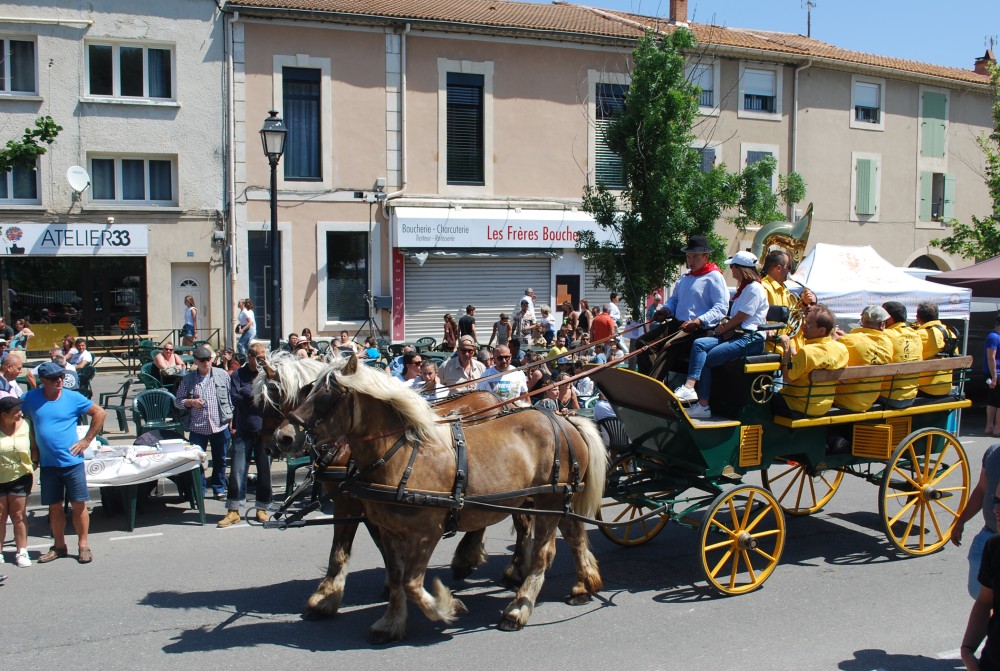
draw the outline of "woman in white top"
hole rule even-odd
[[[187,295],[184,299],[185,310],[184,319],[184,323],[182,330],[183,344],[187,346],[193,345],[197,328],[197,310],[193,296]]]
[[[240,309],[238,331],[240,337],[237,346],[237,351],[245,356],[251,342],[256,336],[257,332],[252,300],[248,297],[239,302]]]
[[[699,401],[687,410],[689,417],[702,418],[711,416],[709,401],[711,386],[711,368],[741,356],[763,353],[764,339],[756,335],[756,328],[765,322],[768,309],[767,295],[756,267],[757,259],[752,253],[741,251],[726,261],[739,285],[731,307],[729,319],[716,327],[708,337],[698,338],[693,343],[690,358],[688,378],[685,384],[674,391],[680,401]]]

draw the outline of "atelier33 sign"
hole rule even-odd
[[[0,255],[53,256],[104,256],[108,255],[143,256],[148,253],[148,229],[146,225],[134,224],[13,224],[0,226]]]

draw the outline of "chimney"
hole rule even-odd
[[[670,24],[687,27],[688,23],[688,0],[670,0]]]
[[[974,70],[977,74],[988,75],[990,74],[988,66],[996,64],[996,59],[991,49],[987,49],[983,57],[976,58],[974,65]]]

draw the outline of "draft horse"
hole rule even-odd
[[[568,419],[536,409],[528,409],[465,425],[455,422],[444,424],[419,395],[369,368],[350,364],[339,371],[331,367],[316,382],[306,398],[274,433],[275,446],[286,455],[301,453],[308,432],[319,439],[350,444],[358,474],[351,489],[361,500],[366,518],[379,529],[388,577],[389,601],[385,615],[370,628],[370,641],[380,644],[405,637],[407,598],[417,604],[429,619],[451,623],[466,607],[436,578],[432,594],[424,588],[425,573],[433,550],[449,525],[461,531],[478,530],[501,521],[510,513],[473,504],[477,500],[518,508],[531,497],[535,509],[558,514],[536,516],[527,559],[527,576],[503,614],[499,627],[504,630],[519,630],[527,623],[555,553],[555,531],[567,504],[573,512],[590,517],[598,510],[604,487],[608,453],[593,422],[582,418]],[[577,581],[571,592],[571,603],[583,603],[603,585],[581,521],[563,518],[563,531],[576,563]],[[463,506],[454,505],[464,477]]]
[[[264,415],[263,434],[267,442],[286,414],[294,409],[311,391],[314,380],[329,367],[339,371],[348,361],[338,356],[329,364],[310,358],[302,358],[282,351],[268,355],[261,364],[262,373],[254,381],[254,398]],[[325,577],[307,600],[303,616],[310,621],[335,616],[343,598],[352,546],[359,524],[356,520],[365,512],[357,499],[342,493],[335,493],[341,481],[335,478],[321,481],[324,491],[331,495],[334,512],[334,533]],[[498,414],[499,397],[488,391],[475,391],[431,403],[433,410],[440,415],[480,412],[477,416],[488,417]],[[464,579],[487,560],[483,542],[485,528],[466,533],[456,550],[451,566],[455,580]],[[518,539],[517,550],[511,563],[504,571],[504,583],[516,585],[523,581],[523,563],[520,550],[527,522],[515,516]],[[335,457],[328,470],[332,473],[344,474],[352,455],[346,446]],[[382,550],[378,530],[367,525],[377,547]]]

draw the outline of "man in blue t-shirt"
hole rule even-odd
[[[23,410],[30,420],[31,455],[33,463],[40,466],[41,502],[49,507],[49,520],[54,542],[49,551],[38,559],[38,563],[46,563],[68,555],[65,533],[66,521],[63,505],[64,499],[68,498],[73,508],[73,522],[79,541],[78,563],[89,563],[94,558],[88,542],[89,518],[86,502],[89,498],[87,490],[83,453],[103,427],[107,412],[78,392],[64,390],[65,369],[53,362],[45,362],[37,369],[41,387],[24,394]],[[89,415],[91,422],[84,438],[79,440],[76,427],[78,419],[83,414]]]
[[[1000,405],[1000,386],[997,379],[998,373],[998,358],[1000,358],[1000,314],[995,319],[994,329],[987,335],[985,343],[985,350],[984,371],[987,377],[988,390],[987,409],[987,418],[985,431],[986,435],[1000,436],[1000,413],[998,409]]]

